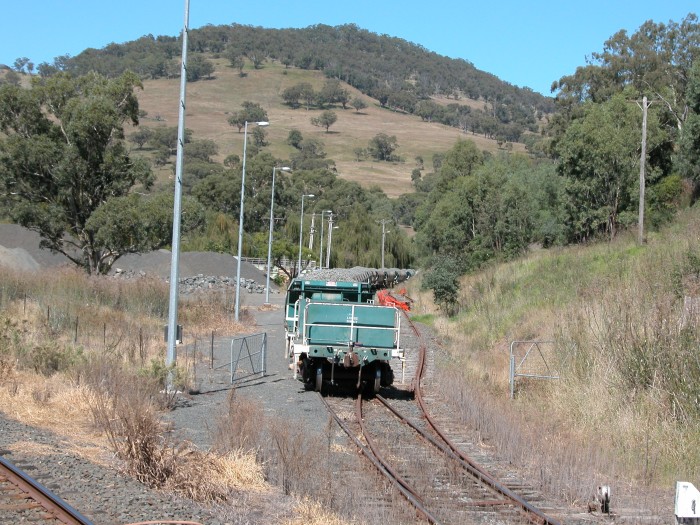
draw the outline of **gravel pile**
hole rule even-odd
[[[236,284],[236,277],[220,276],[211,276],[200,274],[195,276],[179,278],[179,291],[181,295],[190,295],[205,292],[221,292],[228,291],[234,288]],[[241,276],[241,289],[249,293],[257,293],[261,294],[265,292],[265,282],[261,283],[253,279],[247,279]],[[144,278],[149,274],[142,270],[137,271],[132,269],[125,271],[118,267],[113,274],[113,278],[117,279],[128,280]],[[271,290],[274,294],[277,292],[271,284]],[[169,282],[169,278],[164,278],[164,282]]]

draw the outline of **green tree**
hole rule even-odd
[[[637,105],[628,101],[624,95],[616,95],[603,104],[588,103],[584,109],[584,116],[573,121],[555,148],[560,159],[558,172],[566,178],[566,193],[568,201],[570,240],[582,241],[597,235],[615,236],[622,222],[633,222],[632,218],[622,221],[625,215],[635,214],[637,206],[640,138],[641,140],[641,112]],[[671,145],[654,114],[650,110],[647,131],[647,145],[649,156],[646,182],[651,186],[661,178],[669,165]]]
[[[698,184],[700,183],[700,60],[694,64],[691,71],[688,88],[686,102],[689,108],[689,113],[686,119],[679,141],[679,150],[676,163],[680,172],[684,176]]]
[[[436,260],[425,274],[422,285],[424,289],[429,289],[433,291],[434,301],[446,315],[451,316],[456,313],[458,303],[459,283],[458,279],[461,273],[459,266],[458,260],[452,257],[441,257]]]
[[[138,130],[129,135],[129,140],[138,146],[138,149],[142,149],[144,145],[152,139],[153,135],[153,129],[145,127],[140,127]]]
[[[361,97],[354,97],[350,103],[350,104],[356,111],[358,113],[363,109],[367,108],[367,104],[365,103]]]
[[[303,140],[303,136],[301,132],[297,129],[293,129],[289,131],[287,139],[287,144],[299,150],[301,144]]]
[[[246,122],[250,123],[255,122],[267,121],[268,119],[267,113],[258,103],[254,103],[246,100],[242,105],[242,109],[228,118],[228,123],[232,126],[238,127],[239,134],[244,127]]]
[[[398,142],[396,136],[390,136],[384,133],[379,133],[368,142],[368,150],[370,155],[377,160],[384,161],[391,161],[394,157],[393,153],[398,147]]]
[[[211,61],[208,60],[201,55],[197,54],[188,59],[187,66],[187,82],[193,82],[205,77],[211,79],[211,75],[214,71],[214,66]]]
[[[101,254],[99,271],[106,273],[118,259],[125,254],[146,252],[161,248],[169,244],[172,239],[173,209],[173,195],[168,192],[146,197],[136,194],[132,194],[113,198],[106,201],[95,210],[86,223],[86,230],[91,234],[95,246],[99,248]],[[204,225],[204,209],[196,200],[188,196],[183,196],[181,204],[181,228],[183,232],[190,232]]]
[[[212,162],[212,158],[218,154],[218,145],[213,141],[209,139],[204,139],[200,140],[195,140],[185,144],[185,159],[198,159],[208,163]]]
[[[137,181],[149,188],[153,181],[153,175],[145,162],[130,158],[124,140],[123,125],[127,122],[138,124],[138,102],[133,90],[141,85],[139,79],[130,72],[111,80],[96,74],[75,78],[61,72],[48,79],[35,79],[30,90],[7,85],[0,86],[0,130],[5,135],[0,141],[0,184],[2,198],[7,202],[14,221],[40,234],[42,247],[61,253],[90,273],[105,272],[125,246],[104,244],[99,228],[88,226],[92,215],[113,198],[126,196]]]
[[[311,118],[311,122],[314,126],[323,127],[326,129],[326,133],[328,133],[330,128],[337,120],[337,115],[334,111],[328,110],[324,110],[320,116]]]
[[[285,104],[286,104],[293,108],[298,108],[300,104],[300,100],[302,96],[302,92],[301,85],[297,84],[284,89],[281,96]]]

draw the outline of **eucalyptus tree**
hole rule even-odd
[[[40,234],[42,247],[60,253],[90,273],[105,273],[121,254],[159,247],[168,242],[169,237],[162,237],[168,217],[153,212],[152,204],[135,197],[127,199],[134,186],[139,183],[147,190],[155,180],[146,162],[130,157],[124,138],[123,126],[127,123],[138,124],[138,102],[133,90],[142,84],[132,72],[111,80],[95,73],[75,78],[65,73],[58,73],[49,78],[34,78],[30,90],[10,85],[0,85],[0,195],[15,222]],[[144,227],[131,229],[128,237],[118,232],[125,219],[143,216],[160,217],[161,225],[150,230]],[[125,216],[120,206],[125,204],[133,211]]]
[[[325,110],[317,117],[312,117],[311,120],[312,125],[325,128],[327,133],[329,132],[329,128],[337,121],[337,114],[333,111],[329,110]]]

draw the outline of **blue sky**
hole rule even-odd
[[[697,12],[696,0],[638,0],[634,3],[616,0],[590,0],[583,2],[504,0],[497,2],[461,0],[444,0],[435,4],[425,1],[401,0],[335,2],[331,0],[286,1],[280,0],[259,0],[235,2],[231,0],[190,0],[190,27],[236,23],[270,28],[301,27],[317,24],[337,25],[353,23],[372,32],[402,38],[449,57],[466,59],[477,67],[513,84],[547,94],[552,82],[575,71],[592,52],[601,51],[606,40],[621,28],[633,34],[645,20],[680,22],[688,13]],[[177,35],[183,26],[185,0],[0,0],[0,12],[3,20],[0,26],[0,64],[12,65],[17,57],[28,57],[36,64],[53,61],[54,57],[66,54],[74,56],[89,47],[100,48],[112,42],[121,43],[146,35]]]

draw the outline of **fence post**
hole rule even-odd
[[[262,352],[261,360],[262,362],[261,377],[264,377],[266,373],[266,360],[267,338],[267,332],[265,332],[263,336],[263,340],[261,352]]]
[[[78,340],[78,332],[79,320],[79,316],[76,316],[75,326],[74,343],[75,344],[77,344]]]
[[[510,394],[510,398],[513,399],[514,397],[514,391],[515,369],[515,358],[513,352],[513,348],[514,342],[511,342],[510,349],[510,367],[509,374]]]
[[[211,337],[210,358],[210,369],[214,369],[214,330],[212,330]]]

